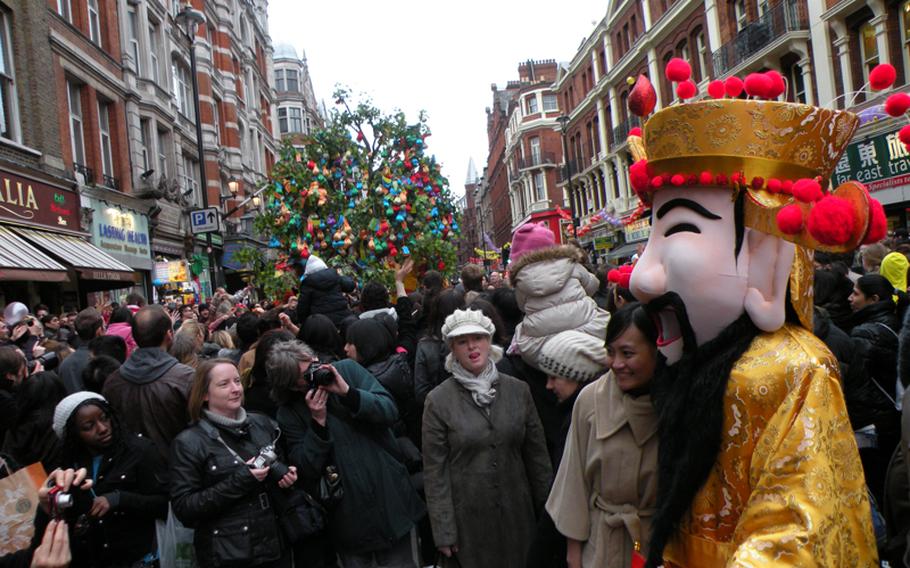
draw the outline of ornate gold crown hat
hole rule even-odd
[[[786,91],[784,80],[777,71],[750,74],[745,80],[734,77],[708,85],[709,99],[668,106],[649,117],[656,104],[656,94],[648,79],[640,75],[629,97],[629,110],[645,119],[642,129],[633,129],[627,138],[635,162],[630,169],[631,185],[643,202],[649,205],[655,192],[684,186],[717,187],[744,193],[744,225],[797,244],[797,257],[791,276],[791,298],[802,323],[811,329],[812,299],[812,274],[811,251],[845,252],[886,237],[887,224],[883,208],[859,182],[847,182],[832,190],[829,178],[860,122],[854,113],[774,100]],[[673,58],[666,67],[666,77],[677,84],[676,93],[681,102],[698,94],[688,62]],[[870,82],[875,90],[887,89],[894,81],[886,64],[870,73]],[[744,91],[749,98],[738,98]]]

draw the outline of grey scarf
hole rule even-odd
[[[495,364],[502,356],[502,349],[493,345],[487,365],[479,375],[475,375],[462,367],[451,353],[446,357],[446,370],[452,373],[454,379],[471,394],[473,400],[477,406],[488,412],[490,406],[496,397],[499,374]]]

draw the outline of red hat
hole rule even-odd
[[[556,245],[556,239],[554,234],[545,224],[527,223],[520,227],[513,233],[510,251],[510,258],[513,262],[518,260],[522,256],[527,253],[538,249],[550,247]]]

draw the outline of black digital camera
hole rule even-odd
[[[42,355],[28,362],[28,371],[29,373],[33,372],[39,361],[42,365],[45,371],[50,371],[56,369],[59,364],[59,359],[56,353],[57,352],[49,351]]]
[[[261,469],[266,467],[270,468],[270,475],[277,479],[284,477],[289,471],[288,467],[278,460],[278,456],[275,450],[274,444],[270,444],[261,448],[258,454],[250,464],[250,469]]]
[[[307,370],[306,374],[306,378],[310,385],[311,390],[322,386],[328,386],[334,382],[334,374],[331,369],[328,368],[318,361],[314,361]]]

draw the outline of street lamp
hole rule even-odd
[[[259,208],[261,204],[261,200],[260,195],[256,194],[254,195],[253,195],[251,199],[253,207],[258,208]]]
[[[208,193],[200,109],[196,54],[195,53],[195,37],[197,28],[206,22],[205,14],[201,11],[194,8],[187,2],[175,18],[177,25],[182,27],[189,43],[191,74],[193,90],[196,131],[196,142],[199,161],[200,184],[202,188],[202,208],[208,208]],[[206,231],[206,247],[209,263],[209,277],[212,290],[217,286],[216,269],[212,245],[211,233]]]
[[[230,193],[232,197],[236,198],[239,192],[240,184],[239,180],[233,177],[228,181],[228,188]]]
[[[569,158],[566,136],[570,119],[568,115],[561,115],[555,119],[560,124],[560,129],[564,158],[566,164],[567,186],[567,193],[570,201],[572,216],[573,234],[577,234],[578,222],[576,211],[574,191],[572,187],[572,163]]]

